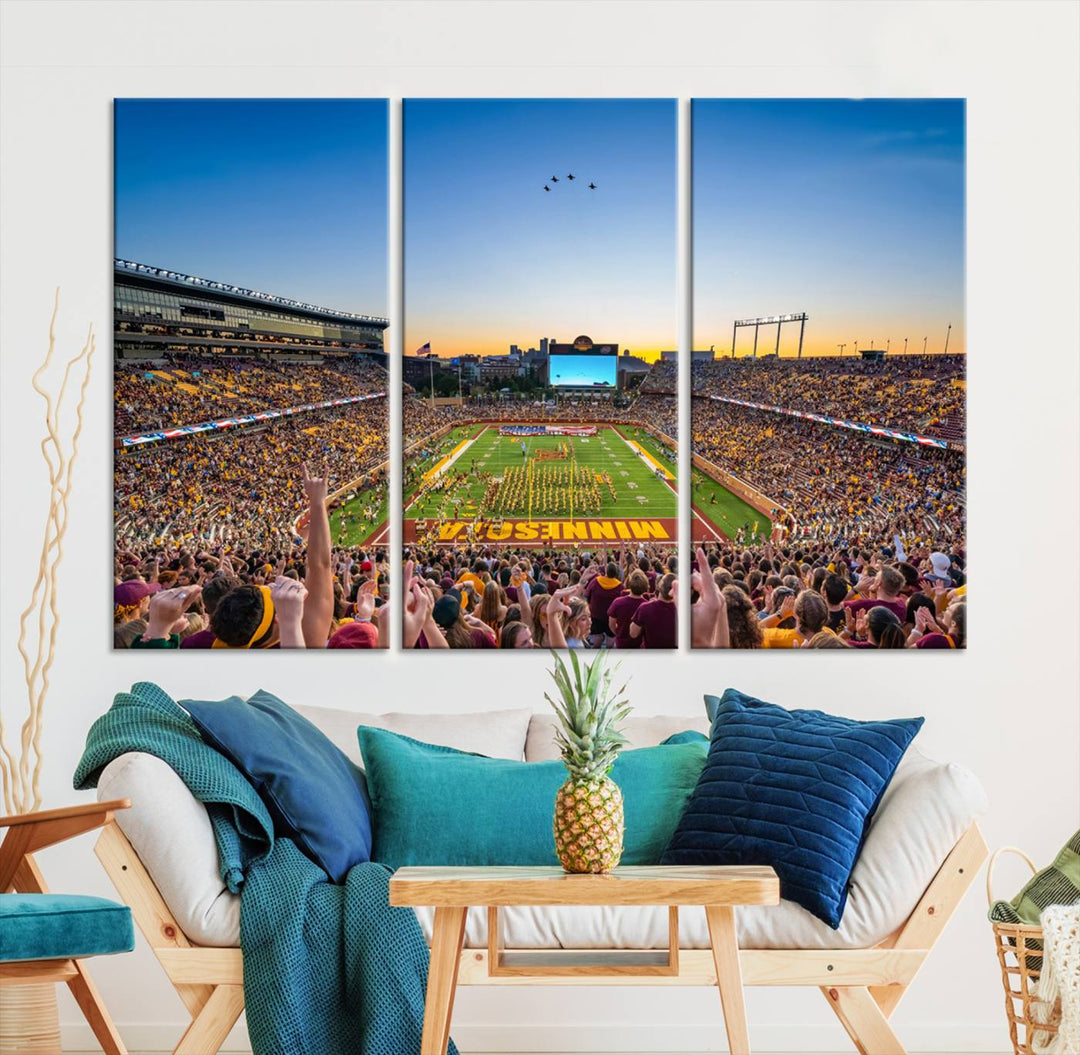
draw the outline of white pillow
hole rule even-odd
[[[386,730],[428,743],[486,755],[490,757],[521,761],[524,756],[525,738],[531,714],[528,709],[499,710],[461,714],[428,714],[406,713],[367,714],[313,706],[295,706],[296,710],[315,725],[358,766],[363,767],[356,732],[359,725]]]
[[[184,933],[196,944],[231,948],[239,945],[240,898],[230,893],[221,878],[216,843],[206,807],[192,795],[187,786],[169,765],[152,754],[129,753],[117,757],[102,771],[97,788],[98,801],[128,798],[133,807],[115,812],[115,819],[150,875]]]
[[[665,715],[641,716],[631,716],[622,723],[622,729],[629,741],[627,749],[656,746],[673,734],[689,730],[697,730],[708,736],[710,731],[710,722],[703,713],[693,716]],[[551,711],[532,714],[525,743],[525,760],[531,762],[558,759],[560,754],[554,740],[558,721]]]

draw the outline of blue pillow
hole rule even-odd
[[[873,814],[907,747],[924,723],[922,718],[862,722],[809,710],[787,710],[728,688],[720,699],[705,697],[716,706],[709,751],[704,770],[662,860],[662,864],[771,865],[778,874],[783,898],[796,902],[835,929],[839,927],[846,903],[849,880]]]
[[[206,742],[228,757],[253,785],[273,818],[276,834],[289,838],[335,882],[341,882],[352,865],[370,860],[372,834],[369,801],[363,772],[312,723],[274,696],[260,689],[246,701],[236,695],[220,701],[181,700]]]
[[[705,694],[704,698],[706,714],[710,723],[714,722],[721,701],[720,698],[710,694]]]

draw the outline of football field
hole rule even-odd
[[[691,502],[692,508],[691,542],[716,541],[721,537],[733,540],[740,527],[747,527],[747,533],[768,540],[772,530],[772,524],[769,518],[700,469],[696,468],[692,470]]]
[[[500,435],[498,424],[458,427],[406,467],[404,541],[425,539],[436,544],[465,543],[471,536],[480,541],[538,542],[547,545],[574,545],[586,542],[676,541],[675,457],[642,429],[601,425],[594,436]]]
[[[330,513],[331,538],[334,545],[352,547],[381,544],[385,545],[388,541],[388,500],[384,489],[380,491],[364,490],[346,497],[343,503]]]

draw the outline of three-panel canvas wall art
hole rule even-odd
[[[387,648],[393,635],[408,650],[519,648],[677,649],[681,619],[693,649],[963,649],[966,639],[964,220],[965,146],[963,100],[693,100],[689,125],[689,253],[680,253],[678,101],[667,99],[405,99],[401,109],[400,216],[390,216],[389,101],[376,99],[140,99],[115,102],[114,420],[115,476],[114,644],[116,649]],[[400,224],[402,312],[388,300],[390,224]],[[679,363],[680,296],[690,298],[693,336]],[[689,480],[679,480],[679,440],[688,444]],[[690,576],[690,606],[680,611],[679,576]],[[400,461],[390,459],[391,433],[400,435]]]

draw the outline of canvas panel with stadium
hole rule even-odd
[[[379,100],[119,100],[116,105],[116,249],[114,272],[114,459],[115,493],[114,641],[117,648],[372,648],[388,644],[382,611],[388,598],[386,291],[387,167],[386,103]],[[241,141],[274,142],[288,149],[230,150]]]
[[[671,307],[674,288],[674,106],[661,100],[405,101],[406,347],[403,365],[403,536],[407,573],[414,581],[426,628],[406,627],[406,647],[565,647],[670,648],[676,645],[675,555],[678,524],[676,368]],[[424,161],[450,139],[458,151],[435,168]],[[458,200],[453,215],[435,207],[449,193]]]
[[[964,229],[964,108],[961,100],[696,100],[693,105],[694,166],[695,346],[692,356],[692,539],[703,548],[711,578],[723,596],[727,625],[702,647],[960,649],[966,645]]]

